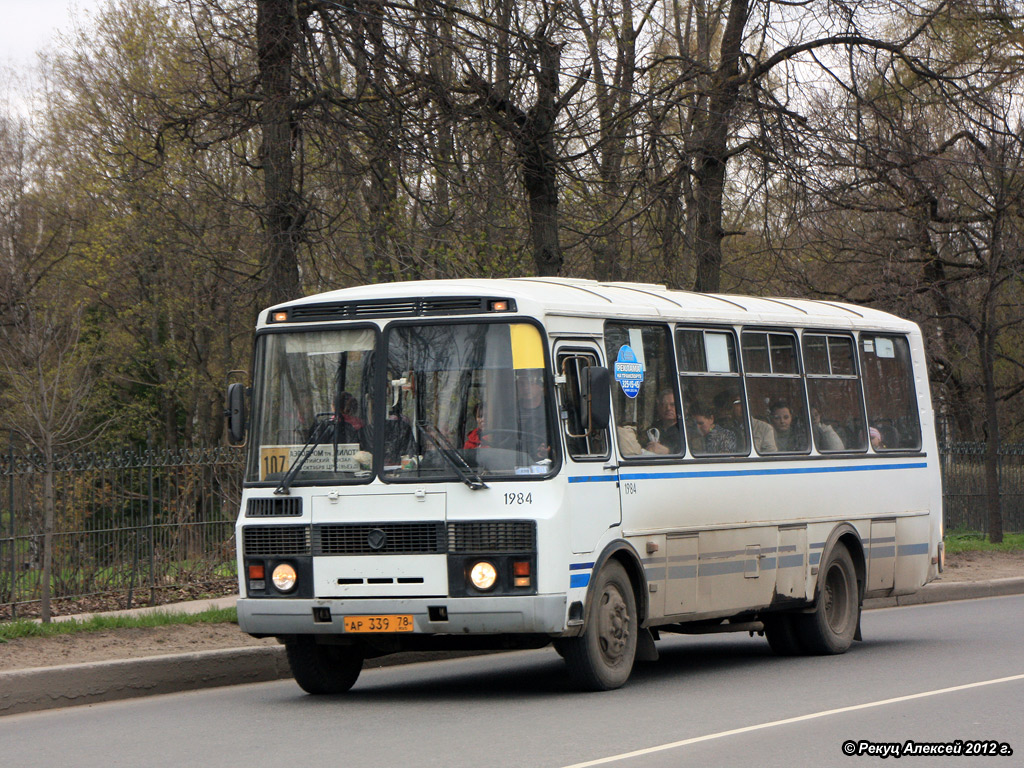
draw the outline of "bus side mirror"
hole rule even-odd
[[[246,388],[244,384],[236,382],[229,385],[227,392],[225,416],[227,422],[228,442],[232,445],[242,445],[245,441],[246,414],[245,404]]]
[[[610,374],[608,368],[592,365],[585,368],[583,372],[582,391],[586,412],[582,416],[582,421],[588,433],[603,430],[609,427],[611,406]]]

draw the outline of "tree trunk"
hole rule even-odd
[[[51,619],[51,591],[53,552],[53,538],[55,518],[54,475],[54,458],[52,446],[47,444],[44,454],[45,461],[44,480],[44,510],[42,579],[40,601],[41,620],[45,623],[49,623]]]
[[[537,80],[538,94],[536,103],[518,141],[520,157],[523,165],[523,182],[528,198],[529,221],[534,260],[538,274],[544,276],[557,276],[562,266],[563,256],[559,241],[557,205],[558,207],[557,159],[554,141],[554,132],[558,93],[560,57],[559,47],[547,40],[538,40],[540,66]]]
[[[683,277],[682,238],[684,215],[680,201],[680,183],[677,177],[669,187],[669,192],[658,195],[658,201],[661,212],[660,241],[662,282],[670,289],[681,290],[685,288]]]
[[[724,152],[724,141],[721,152],[713,151],[705,155],[697,165],[693,243],[696,268],[694,290],[700,292],[717,292],[720,288],[722,257],[721,243],[723,238],[722,215],[726,165],[721,156]],[[723,124],[713,130],[727,131],[724,117],[715,117],[712,122]]]
[[[720,47],[720,63],[712,78],[707,109],[702,118],[697,134],[694,193],[695,197],[694,226],[692,241],[696,263],[694,290],[702,292],[717,292],[720,287],[722,257],[721,244],[724,236],[723,223],[723,202],[728,154],[728,136],[739,93],[738,71],[744,31],[748,18],[748,0],[732,0]]]
[[[1003,539],[1002,511],[999,483],[999,458],[1000,436],[996,374],[996,362],[998,358],[997,335],[1000,329],[998,313],[1003,241],[1003,207],[997,202],[992,222],[990,249],[988,265],[988,289],[983,299],[982,323],[978,335],[981,360],[985,409],[986,446],[985,467],[986,489],[986,503],[989,540],[993,543],[1001,543]]]
[[[998,416],[994,363],[995,359],[995,339],[991,333],[984,332],[979,335],[985,407],[986,442],[985,463],[985,492],[989,540],[993,543],[1000,543],[1003,539],[1001,502],[999,483],[999,452],[1000,434]],[[994,315],[994,307],[989,311]]]
[[[298,259],[298,245],[301,235],[302,219],[300,196],[294,185],[294,149],[296,139],[294,125],[295,97],[292,88],[292,68],[295,48],[299,39],[299,25],[295,0],[257,0],[257,33],[259,73],[263,99],[260,112],[262,131],[261,157],[263,174],[265,247],[264,288],[268,303],[274,304],[297,297],[300,293]]]
[[[559,241],[557,208],[558,202],[558,193],[554,165],[541,161],[539,157],[526,158],[523,171],[524,177],[523,182],[527,192],[529,207],[529,221],[534,260],[538,274],[542,276],[557,276],[564,262]],[[542,149],[537,155],[543,154]]]

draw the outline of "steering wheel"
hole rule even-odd
[[[537,459],[536,454],[542,446],[547,446],[550,452],[550,444],[547,436],[534,432],[522,432],[511,429],[486,429],[482,435],[480,448],[497,448],[514,449],[518,446],[523,446],[523,452],[530,454],[530,458]],[[528,450],[531,446],[535,447],[533,451]]]

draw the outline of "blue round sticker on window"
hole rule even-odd
[[[638,394],[644,378],[644,368],[629,345],[624,345],[619,350],[617,359],[614,365],[614,377],[619,383],[626,397],[635,398]]]

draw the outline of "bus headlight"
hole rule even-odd
[[[281,563],[274,568],[271,579],[275,587],[282,592],[288,592],[295,588],[297,581],[297,573],[292,565],[285,563]]]
[[[497,573],[496,569],[492,563],[485,561],[480,561],[475,564],[470,571],[469,577],[471,582],[475,588],[482,591],[486,591],[492,588],[495,584],[497,580]]]

